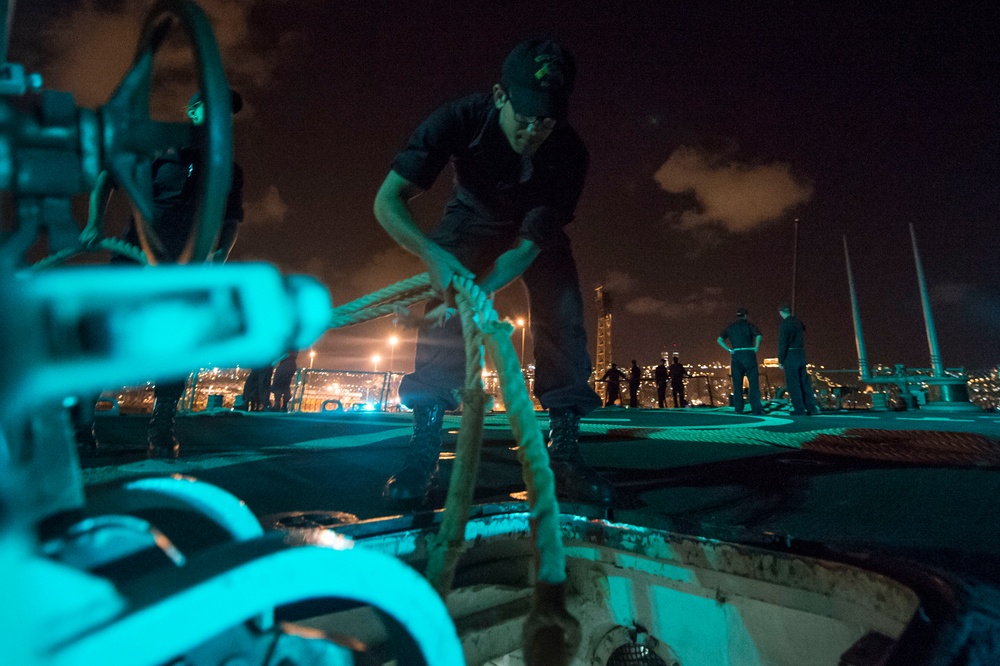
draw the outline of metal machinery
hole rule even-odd
[[[132,66],[109,101],[98,109],[77,108],[71,93],[45,90],[40,77],[4,60],[14,2],[0,2],[5,18],[0,47],[0,187],[11,194],[10,227],[0,240],[0,565],[4,591],[0,598],[0,664],[157,664],[181,660],[190,664],[355,663],[357,651],[322,638],[298,636],[275,627],[274,608],[312,599],[345,600],[378,607],[399,643],[399,664],[460,664],[461,650],[443,603],[424,579],[392,557],[353,549],[349,538],[318,545],[287,546],[281,535],[267,534],[243,503],[217,487],[186,478],[150,479],[125,485],[96,502],[85,501],[79,463],[64,404],[108,385],[175,378],[207,362],[251,365],[269,361],[286,349],[308,347],[328,326],[331,304],[326,288],[307,276],[283,276],[270,264],[203,265],[217,240],[232,164],[229,89],[211,27],[203,11],[190,0],[161,0],[149,12]],[[133,267],[99,266],[30,270],[24,254],[44,236],[51,253],[92,249],[72,215],[72,197],[90,192],[106,174],[129,196],[147,260],[156,265],[160,243],[148,222],[153,214],[151,163],[155,156],[193,145],[205,155],[193,229],[178,266]],[[151,120],[149,102],[154,57],[170,31],[185,32],[194,51],[207,117],[202,128]],[[138,517],[139,510],[181,510],[192,524],[211,524],[218,536],[208,544],[183,546],[183,536]]]

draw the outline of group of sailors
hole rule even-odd
[[[604,406],[609,407],[618,404],[624,407],[624,401],[621,395],[621,383],[627,380],[629,393],[629,408],[640,408],[639,397],[644,372],[633,358],[629,372],[625,374],[614,361],[598,381],[603,383],[605,388]],[[685,394],[685,379],[691,375],[682,363],[676,353],[668,367],[665,358],[661,358],[659,364],[654,368],[653,379],[657,392],[657,407],[661,409],[666,408],[666,392],[668,381],[672,390],[673,408],[682,408],[688,406]]]

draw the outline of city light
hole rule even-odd
[[[395,346],[399,343],[399,338],[395,335],[391,335],[388,340],[390,347],[390,354],[388,366],[387,370],[391,373],[393,370],[393,363]]]
[[[366,411],[365,403],[373,405],[375,410],[399,410],[398,401],[386,374],[377,372],[383,358],[376,353],[375,371],[339,371],[316,370],[301,373],[299,389],[302,398],[295,410],[299,412],[325,411],[324,402],[335,401],[344,411]],[[873,387],[857,380],[857,370],[817,370],[817,366],[810,366],[817,399],[825,409],[869,409],[874,399],[897,399],[899,392],[896,387]],[[222,407],[231,407],[242,393],[249,369],[217,368],[207,367],[189,376],[181,409],[194,413],[208,408],[209,396],[222,396]],[[722,407],[727,406],[732,389],[728,363],[691,363],[689,377],[685,380],[687,401],[691,406]],[[98,410],[124,414],[149,413],[152,409],[154,396],[151,381],[120,390],[103,392]],[[988,411],[1000,411],[1000,387],[996,367],[970,373],[966,382],[972,403]],[[779,399],[784,377],[776,368],[761,368],[761,392],[769,399]],[[493,396],[493,408],[501,412],[505,409],[496,372],[484,368],[482,378],[486,392]],[[652,366],[644,366],[644,382],[639,393],[640,406],[651,408],[656,404],[651,378]],[[529,393],[533,394],[534,366],[529,364],[524,367],[524,377]],[[596,373],[592,380],[600,393],[604,390]],[[896,372],[892,366],[882,366],[885,372]],[[926,382],[914,382],[922,386],[927,391]],[[542,407],[533,399],[536,410]]]
[[[525,319],[519,317],[516,321],[517,326],[521,328],[521,344],[520,363],[523,367],[525,363],[524,351],[525,349]]]
[[[310,369],[313,369],[315,359],[316,355],[316,351],[312,348],[309,353],[310,365],[309,364]]]
[[[373,363],[374,368],[373,372],[378,372],[378,365],[381,360],[381,356],[378,354],[374,354],[371,359]]]

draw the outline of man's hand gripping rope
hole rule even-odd
[[[401,306],[397,308],[393,319],[394,323],[408,328],[424,329],[442,325],[457,314],[454,281],[458,277],[474,280],[476,276],[470,271],[451,253],[435,244],[430,244],[423,258],[428,270],[432,288],[442,303],[421,315],[414,314],[407,308]]]

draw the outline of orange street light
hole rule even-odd
[[[520,360],[522,367],[525,365],[525,358],[524,354],[525,344],[525,323],[526,323],[524,318],[518,318],[516,321],[517,326],[521,327],[521,351]]]
[[[399,338],[395,335],[391,335],[388,340],[390,347],[390,354],[388,366],[388,372],[392,373],[393,369],[393,363],[395,346],[399,343]]]
[[[372,360],[374,367],[374,372],[378,372],[378,365],[381,360],[381,356],[379,354],[375,354],[372,356]]]

